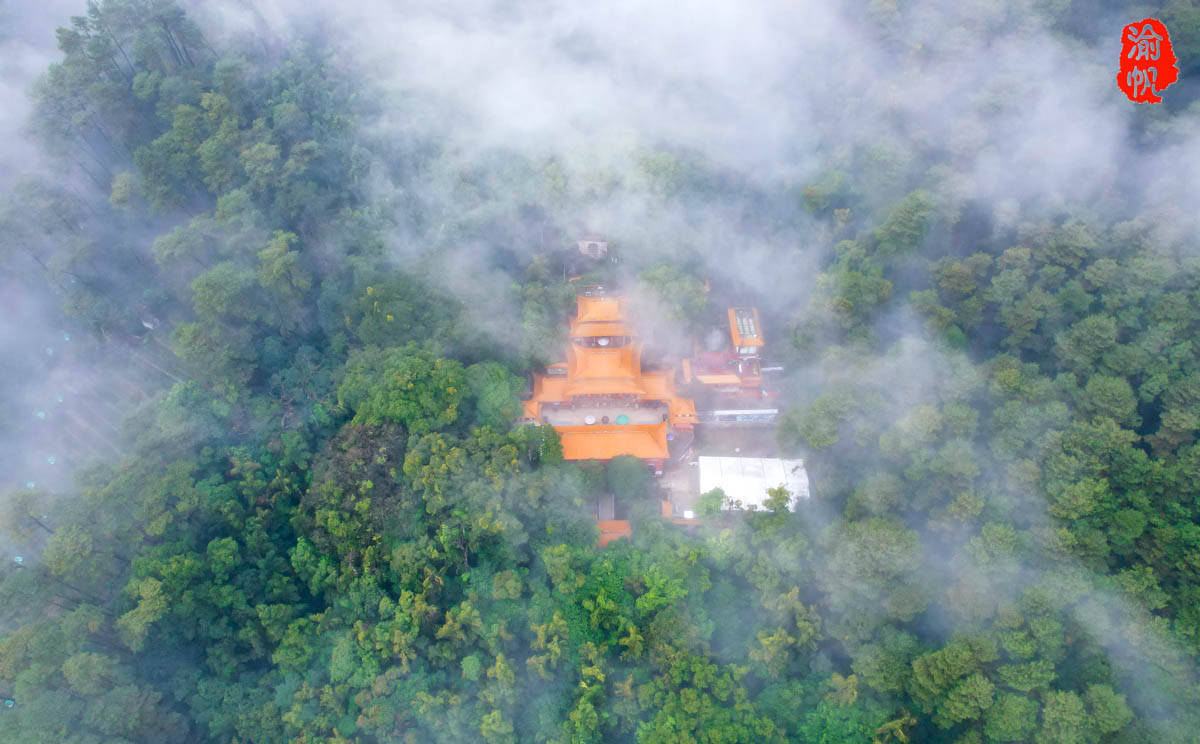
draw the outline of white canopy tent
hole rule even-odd
[[[699,456],[700,493],[706,493],[719,487],[727,497],[721,508],[726,510],[738,508],[747,509],[764,509],[764,503],[768,497],[768,489],[784,486],[791,495],[788,505],[789,510],[794,511],[799,500],[809,498],[809,482],[802,460],[786,460],[771,458],[727,457],[709,457]]]

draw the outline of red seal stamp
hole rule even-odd
[[[1159,94],[1178,79],[1177,62],[1165,24],[1153,18],[1147,18],[1140,21],[1126,25],[1122,33],[1122,46],[1117,84],[1132,102],[1158,103],[1162,100]]]

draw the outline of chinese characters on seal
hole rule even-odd
[[[1178,79],[1178,71],[1168,32],[1164,24],[1154,18],[1148,18],[1126,25],[1122,32],[1122,45],[1117,84],[1132,102],[1158,103],[1162,100],[1159,94]]]

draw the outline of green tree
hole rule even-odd
[[[347,363],[345,377],[337,389],[338,404],[354,413],[354,422],[375,425],[387,422],[401,423],[413,434],[423,434],[445,428],[456,423],[465,394],[466,378],[462,365],[456,361],[439,358],[412,345],[402,348],[385,350],[369,349],[357,353]]]
[[[650,486],[650,475],[645,463],[637,457],[622,455],[613,458],[605,466],[605,476],[608,489],[623,502],[632,503],[642,500],[648,495]]]
[[[896,255],[909,251],[918,245],[924,237],[934,204],[931,196],[926,191],[918,190],[907,194],[891,211],[888,216],[876,231],[875,238],[879,243],[881,251],[886,255]]]
[[[716,488],[700,495],[695,504],[695,510],[697,515],[702,518],[706,518],[716,516],[722,512],[722,508],[727,497],[722,489]]]
[[[1127,703],[1125,696],[1117,693],[1109,685],[1093,684],[1088,686],[1084,697],[1087,709],[1089,722],[1093,730],[1102,735],[1114,734],[1133,722],[1134,715]]]
[[[679,321],[701,317],[708,298],[704,283],[673,264],[661,263],[642,271],[640,280],[650,287],[667,309],[672,319]]]
[[[493,362],[483,362],[472,365],[466,369],[466,382],[475,406],[475,423],[480,426],[488,426],[500,431],[507,430],[519,416],[521,412],[521,403],[517,395],[524,387],[524,382],[499,363]]]
[[[984,718],[984,734],[990,742],[1018,742],[1028,740],[1037,725],[1038,711],[1039,706],[1036,702],[1024,696],[1002,691],[997,697],[995,702],[988,710]]]
[[[1124,425],[1134,428],[1140,426],[1141,420],[1136,412],[1137,401],[1133,388],[1125,378],[1108,375],[1094,375],[1088,379],[1083,394],[1083,409],[1093,415],[1107,416]]]
[[[1083,702],[1073,691],[1051,691],[1046,697],[1042,714],[1042,722],[1035,739],[1038,744],[1084,744],[1092,740],[1091,732]]]

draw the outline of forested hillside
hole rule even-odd
[[[861,64],[895,63],[880,83],[819,100],[822,114],[731,128],[712,110],[795,98],[836,85],[838,76],[748,94],[727,53],[701,74],[730,95],[719,102],[682,83],[648,108],[710,112],[713,118],[648,127],[634,117],[550,127],[556,102],[589,110],[571,84],[609,100],[582,65],[617,66],[602,47],[554,25],[555,47],[581,65],[553,75],[536,106],[517,82],[501,96],[450,62],[478,55],[499,69],[521,63],[476,24],[525,33],[545,8],[478,9],[439,27],[439,10],[378,18],[380,33],[429,37],[459,88],[431,89],[431,67],[377,67],[421,49],[353,44],[324,21],[282,23],[279,4],[186,7],[171,0],[98,0],[58,23],[59,58],[33,86],[30,127],[49,165],[17,175],[0,201],[0,244],[11,345],[1,362],[0,743],[631,742],[1185,744],[1200,732],[1200,256],[1193,213],[1197,112],[1185,83],[1200,57],[1200,9],[1186,1],[1131,14],[1097,3],[1111,30],[1077,3],[1021,3],[1002,11],[850,2],[838,17],[866,48]],[[781,452],[807,461],[814,495],[799,508],[710,517],[688,531],[661,519],[655,484],[638,462],[566,463],[552,427],[516,426],[526,371],[557,359],[575,294],[562,259],[584,230],[602,230],[622,260],[607,276],[658,310],[658,340],[688,339],[708,309],[704,286],[759,307],[782,373]],[[1032,28],[1106,75],[1119,27],[1146,11],[1167,21],[1181,62],[1180,95],[1160,107],[1120,107],[1118,90],[1055,91],[1055,104],[1098,134],[1091,150],[1022,129],[1059,116],[1026,95],[1051,81],[1002,79],[984,90],[957,89],[945,117],[910,95],[992,38],[1001,61],[1012,37]],[[634,536],[599,549],[592,505],[606,492],[630,511]],[[924,40],[905,34],[933,17],[945,24]],[[47,410],[56,450],[39,449]],[[540,138],[539,124],[571,141]]]

